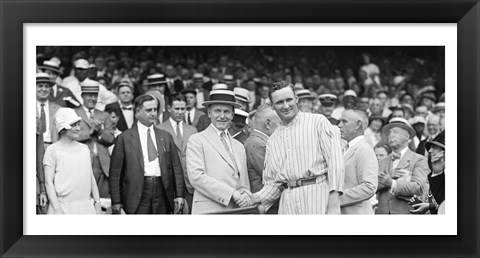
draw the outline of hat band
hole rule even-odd
[[[248,99],[245,97],[241,95],[235,94],[235,98],[239,100],[244,102],[248,102]]]
[[[233,95],[225,94],[211,94],[210,97],[210,101],[223,101],[234,102],[235,104],[235,97]]]
[[[82,86],[81,89],[82,93],[98,93],[99,91],[99,87],[97,86]]]
[[[157,84],[161,84],[165,83],[166,85],[167,81],[163,78],[150,78],[152,79],[147,79],[147,83],[148,85]]]
[[[52,71],[58,72],[59,71],[59,67],[52,66],[47,64],[48,65],[43,64],[45,65],[39,67],[42,69],[46,69]]]
[[[297,97],[300,98],[307,98],[311,97],[310,94],[306,93],[300,93],[302,94],[298,94]]]

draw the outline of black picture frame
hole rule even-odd
[[[0,253],[1,257],[50,256],[128,256],[136,257],[151,256],[196,256],[211,257],[254,256],[258,257],[275,256],[299,257],[304,256],[363,256],[367,257],[404,256],[429,256],[433,257],[460,256],[479,257],[479,166],[478,137],[479,113],[480,11],[478,0],[382,1],[325,0],[321,1],[290,0],[286,1],[273,0],[251,1],[202,0],[196,1],[183,0],[171,1],[91,1],[85,0],[43,1],[26,1],[0,0],[1,25],[0,104],[0,154],[1,160],[0,189],[1,193],[0,208]],[[458,33],[458,137],[458,236],[228,236],[23,236],[23,165],[22,161],[24,144],[23,133],[23,27],[23,23],[119,23],[127,23],[365,23],[457,23]],[[307,227],[300,220],[297,225],[277,225],[281,227]],[[386,227],[389,225],[372,225],[372,227]],[[235,225],[245,227],[250,225]]]

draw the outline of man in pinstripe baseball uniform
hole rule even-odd
[[[273,107],[283,122],[271,136],[267,144],[264,170],[263,175],[264,186],[260,191],[250,195],[251,201],[255,203],[262,203],[267,209],[280,197],[279,214],[340,214],[340,202],[339,198],[342,193],[344,181],[344,164],[340,141],[340,135],[324,115],[299,112],[297,105],[298,99],[294,91],[294,87],[289,81],[274,82],[269,95]]]

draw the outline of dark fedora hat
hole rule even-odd
[[[433,139],[434,140],[425,143],[425,147],[428,151],[434,145],[435,145],[444,149],[445,151],[445,130],[441,132]]]

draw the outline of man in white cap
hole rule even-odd
[[[297,105],[298,100],[295,93],[293,84],[287,81],[281,81],[273,83],[270,96],[273,107],[283,122],[270,137],[267,143],[265,166],[263,173],[263,188],[258,192],[250,196],[253,203],[262,203],[268,209],[276,200],[280,199],[279,214],[340,214],[340,196],[343,190],[344,180],[344,163],[340,141],[340,135],[327,119],[321,115],[299,112]]]
[[[309,113],[313,113],[313,102],[315,98],[308,89],[301,89],[296,91],[296,94],[298,98],[298,106],[300,111],[303,112]]]
[[[380,161],[379,166],[380,167],[378,181],[378,208],[375,214],[410,214],[410,210],[409,201],[414,195],[421,196],[427,180],[427,174],[431,171],[428,167],[427,160],[424,156],[412,152],[408,147],[408,141],[415,136],[416,132],[404,118],[394,118],[382,129],[388,138],[388,144],[392,149],[392,153]]]
[[[233,90],[235,97],[237,103],[241,104],[241,108],[240,109],[246,112],[248,112],[250,100],[249,96],[249,92],[247,89],[239,87],[235,87]]]
[[[248,113],[244,111],[241,109],[235,109],[234,116],[232,120],[232,123],[229,129],[229,131],[233,138],[237,140],[243,144],[248,137],[248,131],[247,133],[245,128],[246,124],[246,121],[248,117]]]
[[[56,83],[52,86],[50,95],[49,100],[63,107],[67,107],[74,108],[80,106],[80,104],[73,94],[69,89],[62,86],[58,85],[57,80],[60,73],[60,67],[58,63],[53,61],[48,60],[43,62],[43,65],[39,67],[43,72],[49,74],[52,81]]]
[[[193,86],[192,88],[185,88],[188,89],[193,89],[195,92],[195,99],[196,97],[195,104],[195,109],[203,109],[203,107],[202,103],[207,100],[209,99],[209,89],[205,89],[204,77],[202,73],[195,73],[193,76],[192,82]],[[188,105],[188,99],[187,101],[187,107]],[[210,90],[211,88],[212,84],[211,86],[210,84]]]
[[[54,120],[54,116],[57,111],[61,106],[49,100],[50,95],[51,91],[51,87],[55,84],[51,79],[49,75],[45,73],[36,73],[36,97],[37,103],[36,107],[37,112],[36,115],[39,120],[39,133],[43,135],[44,148],[58,140],[58,134],[55,129]]]
[[[335,107],[337,100],[337,96],[333,94],[322,94],[320,95],[319,96],[319,100],[321,105],[320,108],[320,114],[324,115],[330,122],[333,125],[337,125],[339,124],[339,120],[332,117],[332,113],[335,108]]]
[[[336,119],[339,120],[343,111],[347,108],[349,108],[356,105],[356,103],[357,95],[355,91],[351,90],[346,90],[342,99],[341,105],[337,106],[333,111],[331,116]]]
[[[211,120],[211,124],[202,132],[192,135],[188,143],[186,154],[188,177],[195,190],[193,198],[192,214],[212,213],[228,211],[240,207],[245,207],[250,204],[248,195],[243,190],[250,190],[247,168],[245,149],[242,144],[233,138],[228,131],[234,115],[234,109],[241,106],[236,102],[233,91],[227,90],[219,90],[213,89],[210,94],[210,100],[203,103],[208,110],[208,115]]]
[[[97,183],[101,198],[108,198],[109,196],[108,178],[109,174],[110,156],[107,148],[114,143],[115,139],[112,122],[108,113],[95,108],[97,103],[100,88],[98,82],[91,80],[86,80],[81,83],[82,97],[83,103],[81,107],[75,108],[75,112],[82,118],[80,125],[80,134],[78,141],[87,145],[89,148],[92,155],[92,166],[94,175]]]

